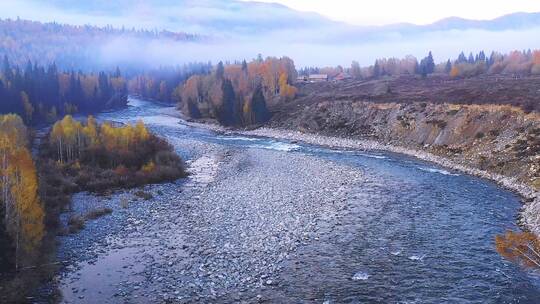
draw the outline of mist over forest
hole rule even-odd
[[[200,1],[142,0],[102,1],[69,1],[55,0],[51,1],[24,0],[0,3],[0,19],[14,18],[74,25],[91,25],[114,28],[120,31],[131,29],[158,32],[166,31],[190,35],[193,39],[174,40],[164,36],[150,38],[117,33],[94,42],[83,51],[92,52],[93,65],[112,66],[119,65],[153,67],[198,62],[238,61],[254,58],[258,53],[267,56],[290,56],[298,67],[313,66],[348,66],[354,60],[363,65],[372,64],[376,58],[386,57],[423,56],[429,50],[433,51],[436,61],[443,62],[461,52],[496,51],[505,52],[530,48],[531,42],[535,42],[540,26],[540,14],[517,13],[492,20],[482,21],[450,18],[428,25],[400,24],[374,27],[356,26],[330,20],[318,14],[296,11],[278,4],[237,1],[210,0]]]

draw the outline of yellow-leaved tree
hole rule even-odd
[[[36,253],[37,249],[40,245],[44,232],[43,220],[44,212],[38,197],[38,179],[34,163],[31,154],[28,149],[27,130],[21,118],[16,115],[1,115],[0,120],[0,186],[2,193],[2,212],[4,216],[1,221],[14,243],[15,253],[15,265],[17,269],[21,263],[20,257],[30,256]]]
[[[80,156],[83,143],[83,128],[81,122],[75,121],[71,115],[67,115],[60,121],[56,122],[53,126],[51,133],[51,140],[57,145],[58,157],[60,162],[71,161]]]
[[[30,99],[27,93],[23,91],[21,93],[21,102],[23,106],[25,114],[26,122],[31,122],[33,116],[34,110],[34,108],[30,101]]]
[[[16,268],[18,268],[20,263],[21,250],[26,255],[33,255],[40,244],[44,234],[44,226],[43,224],[44,212],[38,197],[38,181],[35,167],[30,152],[25,148],[19,148],[13,158],[10,171],[11,189],[11,193],[15,206],[15,212],[14,223],[7,228],[15,236],[16,260]]]
[[[83,133],[84,141],[87,146],[97,146],[99,143],[98,130],[98,126],[96,121],[94,117],[90,115],[87,119],[87,122],[82,131]]]
[[[137,140],[142,141],[143,141],[147,140],[150,136],[150,134],[143,122],[140,120],[136,123],[135,128],[135,132]]]
[[[280,94],[281,98],[282,97],[286,100],[291,100],[295,98],[297,91],[296,87],[289,85],[288,82],[289,76],[285,73],[281,73],[279,80]]]

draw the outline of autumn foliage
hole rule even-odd
[[[214,118],[226,125],[245,125],[263,123],[271,117],[267,108],[269,105],[294,99],[297,91],[293,84],[297,76],[293,61],[288,57],[278,58],[270,57],[264,60],[260,57],[252,61],[225,65],[219,62],[213,73],[206,75],[196,75],[189,78],[186,83],[178,87],[179,94],[178,99],[179,106],[186,115],[195,118]]]
[[[99,125],[93,117],[89,117],[85,123],[78,122],[68,115],[53,126],[48,140],[42,152],[42,157],[53,161],[55,167],[64,172],[66,176],[71,176],[78,190],[101,191],[117,187],[132,187],[148,183],[174,180],[185,175],[182,162],[167,142],[150,133],[144,124],[140,121],[133,125],[116,126],[108,122]]]
[[[471,53],[467,56],[462,52],[458,57],[452,64],[449,60],[445,67],[439,66],[439,72],[449,72],[452,78],[457,78],[472,77],[485,74],[492,75],[517,75],[522,76],[540,74],[540,50],[531,51],[515,51],[505,54],[493,52],[488,56],[482,51],[475,55]]]
[[[509,260],[529,267],[540,268],[540,241],[534,234],[527,232],[517,232],[509,231],[504,234],[497,236],[495,240],[497,251],[504,257]]]
[[[0,256],[0,266],[13,265],[17,268],[30,260],[40,245],[44,234],[43,220],[44,212],[38,194],[38,179],[35,166],[28,148],[28,132],[21,118],[16,115],[11,114],[0,116],[0,187],[1,191],[0,224],[0,242],[4,251]]]
[[[462,52],[454,60],[448,60],[435,64],[434,54],[430,52],[427,56],[420,60],[413,56],[409,55],[402,58],[378,58],[373,65],[361,67],[358,62],[354,61],[348,69],[341,66],[320,68],[314,67],[307,67],[299,70],[299,75],[303,76],[307,76],[311,74],[324,74],[328,75],[329,79],[336,79],[341,73],[347,73],[352,79],[370,79],[390,76],[413,75],[415,74],[425,76],[432,74],[446,74],[453,78],[462,78],[473,77],[486,74],[489,75],[512,75],[517,76],[540,75],[540,50],[528,50],[524,51],[513,51],[507,54],[497,52],[493,52],[488,55],[482,50],[476,54],[471,53],[467,56]]]
[[[57,155],[57,160],[62,163],[77,160],[82,160],[88,157],[98,149],[103,149],[108,153],[129,153],[137,148],[138,145],[146,143],[150,139],[150,134],[142,122],[137,122],[136,126],[128,125],[120,127],[115,127],[110,123],[105,123],[99,126],[95,120],[91,115],[83,126],[81,122],[74,120],[72,116],[68,115],[53,125],[50,137],[50,142],[56,145]]]

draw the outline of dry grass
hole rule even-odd
[[[119,203],[121,208],[126,209],[129,207],[129,202],[127,198],[122,198]]]
[[[135,196],[141,198],[145,200],[150,200],[154,197],[153,196],[151,193],[145,192],[141,190],[134,193]]]
[[[70,217],[68,221],[68,232],[71,233],[76,233],[81,230],[84,229],[85,225],[85,218],[80,215],[74,215]]]
[[[84,216],[80,215],[72,215],[69,219],[67,225],[68,225],[67,229],[67,233],[72,233],[70,234],[76,233],[85,228],[86,221],[90,220],[94,220],[101,217],[112,213],[114,211],[110,208],[105,207],[103,208],[98,208],[93,210],[89,212]]]
[[[114,211],[110,208],[97,208],[99,209],[95,209],[86,214],[85,218],[88,220],[92,220],[112,213]]]
[[[511,106],[506,109],[515,112],[523,112],[524,108],[532,106],[531,112],[540,113],[540,96],[537,92],[540,88],[540,77],[534,76],[517,78],[503,75],[492,76],[486,75],[464,79],[450,79],[446,76],[440,75],[435,75],[425,78],[404,75],[399,77],[393,77],[376,80],[360,80],[299,85],[299,98],[288,105],[279,103],[278,108],[298,107],[298,104],[308,104],[331,100],[369,101],[377,104],[392,103],[404,104],[424,102],[438,104],[484,105]],[[376,88],[382,84],[388,85],[391,90],[386,94],[376,94]],[[493,111],[501,111],[494,107]]]

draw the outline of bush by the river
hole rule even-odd
[[[59,227],[58,216],[69,203],[72,193],[83,191],[102,193],[121,188],[132,188],[151,183],[170,182],[182,177],[186,176],[183,161],[174,151],[173,147],[166,141],[149,132],[141,121],[135,125],[114,126],[110,123],[99,124],[90,116],[85,123],[78,122],[70,116],[66,117],[54,125],[48,137],[42,143],[40,151],[40,159],[41,193],[47,213],[45,223],[50,227]]]

